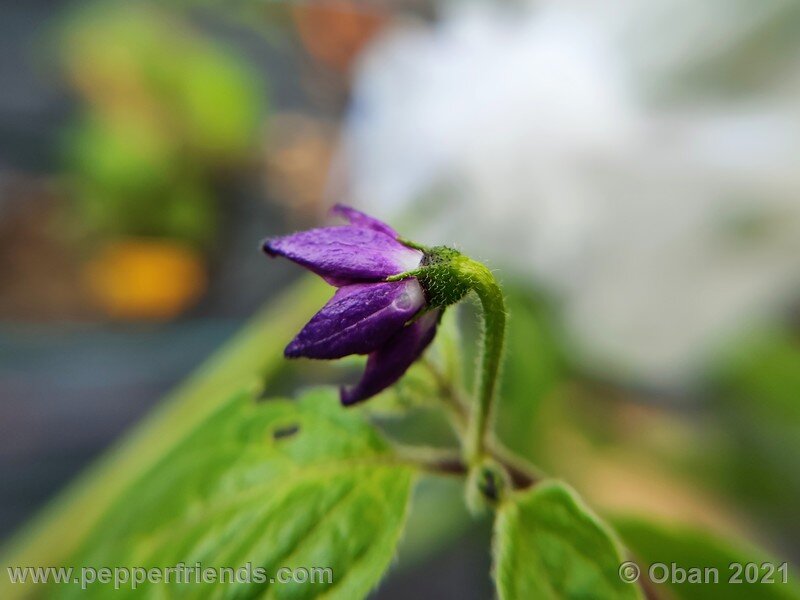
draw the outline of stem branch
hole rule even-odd
[[[435,380],[438,390],[438,396],[451,420],[451,424],[455,432],[461,439],[469,421],[469,407],[462,397],[457,383],[450,381],[446,375],[442,373],[438,366],[429,359],[423,359],[423,363]]]
[[[458,453],[453,451],[396,445],[395,449],[400,460],[416,467],[428,473],[449,476],[466,477],[470,471],[470,467]],[[500,446],[492,446],[487,449],[487,454],[505,469],[509,475],[513,488],[519,490],[526,489],[538,482],[542,477],[535,469]]]

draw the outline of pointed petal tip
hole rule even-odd
[[[364,215],[364,214],[350,206],[342,203],[337,202],[328,211],[329,216],[334,217],[339,217],[349,222],[352,222],[353,218]]]
[[[353,226],[362,227],[370,229],[384,233],[397,240],[398,235],[397,231],[389,225],[359,210],[347,205],[340,203],[336,203],[329,211],[330,215],[339,217],[345,220]]]
[[[357,385],[340,388],[340,400],[343,406],[350,406],[372,398],[398,381],[418,358],[423,354],[434,338],[442,312],[441,310],[433,310],[421,316],[418,320],[404,328],[382,347],[370,354],[365,371]]]
[[[355,387],[342,386],[340,389],[340,402],[342,406],[349,407],[364,401],[364,400],[369,399],[362,394],[358,394]]]
[[[261,241],[261,250],[266,254],[271,257],[276,257],[278,254],[274,248],[273,245],[275,238],[267,238]]]
[[[294,359],[303,357],[303,352],[302,347],[297,344],[295,339],[284,349],[284,357],[288,359]]]

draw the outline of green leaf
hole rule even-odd
[[[719,570],[719,584],[663,584],[664,589],[668,587],[675,597],[687,600],[730,600],[758,598],[762,600],[784,600],[800,598],[797,574],[793,571],[788,573],[788,584],[780,583],[783,576],[776,572],[774,584],[749,584],[742,575],[742,583],[729,584],[730,577],[736,573],[729,567],[734,563],[745,565],[749,563],[779,565],[784,562],[768,555],[739,541],[727,540],[719,536],[684,525],[667,525],[639,518],[621,518],[613,520],[615,527],[638,560],[644,576],[650,566],[656,563],[675,564],[682,569],[701,568],[711,568]],[[655,590],[663,589],[661,584],[652,584]],[[766,573],[762,568],[761,577]],[[657,577],[663,577],[659,571]]]
[[[621,551],[607,527],[594,516],[571,489],[559,482],[547,482],[513,496],[500,507],[495,526],[496,583],[501,600],[585,598],[616,600],[641,597],[638,586],[622,582],[618,573],[623,560]]]
[[[56,498],[51,505],[3,548],[2,565],[51,566],[60,564],[81,545],[98,520],[131,484],[182,442],[245,383],[258,376],[267,384],[287,365],[282,350],[284,342],[290,339],[329,296],[329,288],[315,278],[308,278],[288,291],[250,321],[248,325],[183,384],[166,398],[147,418],[82,476]],[[0,577],[0,596],[6,600],[23,596],[20,586],[10,585],[7,579]]]
[[[414,470],[398,462],[387,443],[359,414],[341,408],[335,392],[325,389],[311,392],[298,401],[274,400],[256,402],[251,393],[241,393],[211,416],[165,458],[135,482],[101,520],[80,551],[67,562],[77,568],[105,566],[163,568],[200,563],[205,567],[264,567],[268,577],[274,577],[280,568],[331,568],[332,582],[297,584],[230,584],[183,585],[145,584],[136,589],[137,594],[195,597],[338,598],[363,598],[375,586],[392,559],[406,518]],[[111,586],[96,584],[84,591],[75,585],[51,587],[54,597],[106,597]]]

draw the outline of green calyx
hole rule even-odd
[[[412,271],[390,278],[390,280],[398,280],[413,276],[417,278],[425,293],[428,306],[432,308],[444,308],[460,302],[470,291],[475,290],[487,281],[494,281],[493,276],[485,266],[471,259],[455,249],[444,246],[426,247],[403,241],[406,245],[421,250],[424,254],[420,267]]]
[[[448,247],[434,247],[426,251],[420,268],[417,273],[417,277],[425,293],[429,306],[433,308],[442,308],[458,303],[473,288],[469,277],[465,277],[464,265],[470,260],[459,252]]]

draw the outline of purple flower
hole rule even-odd
[[[331,212],[349,221],[349,225],[320,228],[266,240],[262,246],[269,256],[283,256],[307,268],[338,288],[332,299],[317,313],[286,348],[285,355],[290,358],[334,359],[354,354],[369,355],[365,371],[359,384],[341,389],[341,402],[350,405],[366,400],[395,383],[422,354],[434,338],[441,313],[440,309],[428,309],[425,292],[416,277],[409,277],[396,281],[385,281],[390,277],[413,271],[421,266],[423,253],[400,242],[396,231],[384,223],[349,207],[338,205]]]

